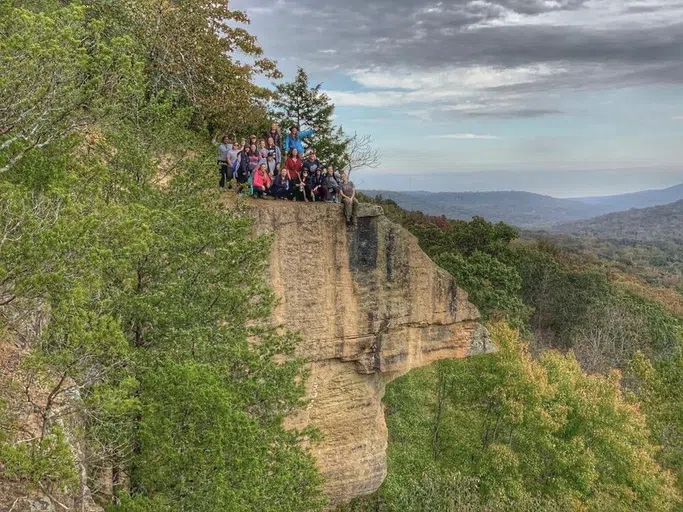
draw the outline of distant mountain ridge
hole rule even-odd
[[[632,208],[645,208],[672,203],[683,199],[683,183],[669,188],[646,190],[633,193],[595,197],[573,198],[575,200],[594,205],[603,205],[613,209],[611,211],[620,211]]]
[[[421,211],[430,215],[444,215],[452,219],[469,220],[475,216],[480,216],[492,222],[501,221],[525,229],[548,229],[559,225],[598,217],[611,213],[630,209],[662,205],[683,200],[683,183],[670,188],[610,196],[579,198],[556,198],[550,196],[520,191],[474,192],[441,192],[409,191],[363,190],[362,192],[371,196],[381,195],[384,199],[391,199],[404,209]]]
[[[363,193],[372,196],[380,195],[384,198],[393,200],[404,209],[421,211],[430,215],[444,215],[452,219],[469,220],[475,216],[480,216],[492,222],[500,221],[523,228],[548,228],[559,223],[590,218],[610,212],[609,207],[602,205],[593,205],[570,199],[560,199],[534,193],[513,191],[503,192],[465,192],[461,193],[449,192],[435,193],[418,191],[414,192],[399,192],[379,190],[364,190]]]
[[[665,241],[683,241],[683,199],[674,203],[646,208],[617,212],[585,220],[560,225],[553,228],[554,232],[616,240],[625,240],[642,242]]]

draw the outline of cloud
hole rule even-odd
[[[683,115],[679,115],[681,116],[675,116],[671,119],[678,121],[683,121]]]
[[[484,118],[491,117],[510,119],[519,118],[532,118],[563,114],[563,111],[556,109],[532,108],[520,108],[518,109],[492,109],[488,111],[474,112],[469,112],[466,114],[470,117],[480,117]]]
[[[528,87],[549,80],[560,81],[567,70],[561,66],[536,65],[507,68],[489,66],[453,67],[432,71],[409,71],[405,69],[386,71],[377,69],[369,70],[357,70],[349,74],[360,87],[356,90],[325,90],[337,106],[351,106],[371,108],[384,108],[416,105],[406,113],[424,121],[462,117],[496,117],[509,118],[536,117],[561,113],[557,108],[527,107],[520,104],[521,94],[515,89]],[[542,102],[537,96],[536,104]]]
[[[583,91],[636,86],[683,84],[683,62],[680,42],[683,37],[683,2],[679,0],[372,0],[296,0],[233,0],[230,6],[246,8],[252,15],[252,31],[258,34],[267,54],[280,60],[294,56],[311,74],[333,70],[342,71],[355,81],[354,87],[329,91],[338,104],[368,107],[390,107],[413,104],[436,115],[445,110],[450,116],[490,116],[513,117],[552,115],[561,109],[553,97],[558,91],[575,90]],[[484,106],[480,108],[456,108],[466,104]]]
[[[484,134],[462,133],[455,133],[453,134],[448,134],[432,136],[435,138],[439,138],[461,140],[496,140],[501,138],[493,135]]]

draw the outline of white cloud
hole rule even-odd
[[[671,119],[678,121],[683,121],[683,115],[679,115],[681,116],[675,116]]]
[[[453,134],[448,134],[431,136],[434,138],[440,138],[460,140],[497,140],[501,138],[494,135],[484,134],[462,133],[455,133]]]
[[[454,67],[433,71],[416,72],[412,70],[404,69],[384,70],[380,69],[366,70],[356,70],[350,74],[356,83],[364,87],[373,89],[430,90],[448,89],[456,93],[460,93],[478,89],[527,84],[549,76],[566,72],[563,67],[544,64],[511,68],[484,66]]]
[[[427,120],[434,111],[468,114],[485,114],[489,111],[514,110],[519,103],[519,93],[506,92],[500,89],[535,83],[552,78],[560,77],[567,71],[562,65],[537,64],[539,65],[505,68],[486,66],[454,67],[433,71],[385,70],[381,69],[357,70],[349,74],[360,87],[357,91],[329,90],[325,91],[337,106],[348,106],[378,108],[414,106],[408,113],[422,120]]]

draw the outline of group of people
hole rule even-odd
[[[317,157],[315,149],[311,149],[304,155],[303,139],[316,134],[314,129],[300,131],[298,126],[292,126],[284,139],[281,135],[278,123],[273,122],[269,131],[260,140],[253,134],[250,139],[230,142],[230,138],[225,135],[218,147],[218,162],[221,188],[231,188],[234,179],[238,194],[247,193],[256,198],[271,197],[280,200],[288,200],[310,202],[343,202],[347,225],[354,222],[358,203],[354,185],[343,171],[339,174],[330,164],[325,168]]]

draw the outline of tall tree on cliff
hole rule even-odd
[[[259,103],[258,89],[247,78],[267,63],[242,68],[221,50],[249,40],[248,33],[218,34],[210,21],[226,9],[201,0],[183,2],[150,0],[68,2],[60,0],[0,0],[0,62],[5,63],[0,81],[0,167],[7,167],[0,175],[0,327],[3,337],[14,335],[28,354],[18,371],[0,374],[0,510],[16,509],[39,488],[55,509],[80,509],[87,486],[102,475],[112,483],[116,499],[107,491],[99,499],[125,512],[245,510],[312,511],[321,510],[320,479],[310,455],[300,446],[298,433],[283,429],[283,419],[297,406],[304,391],[302,362],[291,357],[296,339],[267,325],[274,299],[263,279],[268,240],[254,237],[249,218],[218,204],[215,188],[215,152],[203,130],[213,122],[249,122],[248,108]],[[83,453],[74,453],[64,430],[76,411],[82,419]],[[9,482],[18,495],[7,504],[4,484]],[[41,317],[36,326],[26,329],[26,318]],[[73,457],[85,457],[86,476]]]
[[[342,127],[335,127],[333,123],[334,105],[328,95],[321,91],[322,84],[311,86],[306,71],[299,67],[295,79],[291,82],[276,85],[276,97],[273,103],[276,118],[286,132],[293,125],[300,127],[306,126],[315,128],[316,134],[310,138],[306,139],[306,147],[314,147],[323,163],[333,165],[337,170],[345,167],[345,156],[349,139],[344,133]]]
[[[229,2],[217,2],[209,0],[186,0],[182,2],[161,0],[139,0],[127,2],[113,2],[109,0],[88,0],[93,17],[105,20],[110,36],[122,36],[134,38],[142,54],[149,79],[149,96],[172,95],[193,109],[192,123],[194,128],[207,128],[211,131],[223,133],[246,130],[265,121],[265,104],[271,96],[271,91],[252,83],[256,75],[276,80],[281,76],[272,60],[265,58],[256,38],[242,27],[250,21],[245,12],[229,9]],[[243,55],[249,62],[243,62],[234,58],[235,52]]]

